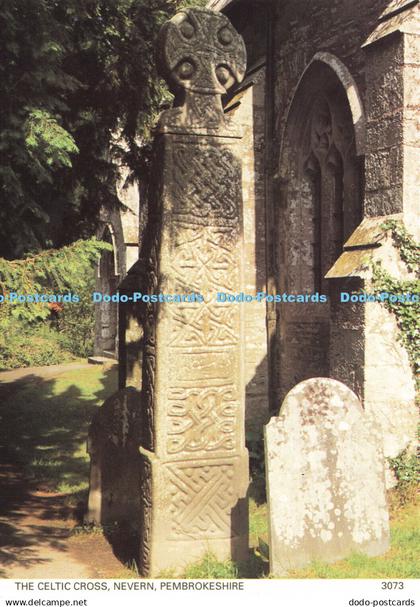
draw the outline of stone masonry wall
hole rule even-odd
[[[274,108],[274,131],[272,171],[275,183],[272,200],[267,202],[275,219],[284,203],[282,180],[286,177],[281,170],[285,149],[285,142],[292,103],[304,72],[308,67],[315,54],[328,54],[334,56],[347,68],[357,87],[365,115],[366,133],[360,130],[360,124],[355,124],[357,152],[360,156],[360,177],[364,186],[363,216],[375,216],[403,212],[406,223],[411,229],[419,223],[416,196],[420,178],[415,159],[419,143],[418,130],[415,119],[418,108],[416,97],[419,79],[419,36],[415,37],[414,17],[408,17],[411,34],[395,31],[379,39],[375,38],[373,44],[365,44],[374,31],[385,27],[381,15],[390,4],[389,0],[357,0],[350,2],[323,0],[295,2],[291,0],[276,4],[276,11],[273,40]],[[402,351],[396,365],[394,353],[383,348],[381,365],[388,366],[387,380],[392,383],[392,390],[398,393],[401,388],[399,384],[400,371],[403,367],[408,374],[407,381],[411,386],[411,375]],[[365,340],[365,367],[370,371],[374,361],[375,327],[379,318],[373,318],[374,311],[369,309],[370,316],[365,318],[365,337],[360,329],[360,345]],[[304,351],[301,332],[297,329],[280,342],[280,349],[284,348],[295,339]],[[287,376],[279,383],[293,383],[294,379],[282,363],[281,368]],[[412,393],[408,398],[402,389],[399,400],[412,400]],[[406,15],[399,14],[397,21],[406,20]],[[281,285],[282,275],[277,272],[277,280]],[[364,383],[356,381],[353,389]],[[291,359],[286,351],[285,360]],[[369,391],[369,403],[373,395]],[[351,93],[351,84],[346,93]],[[290,181],[290,170],[287,177]]]
[[[409,224],[416,230],[415,235],[420,239],[420,223],[418,219],[418,202],[420,187],[420,172],[418,163],[420,142],[419,100],[420,80],[420,35],[406,34],[405,38],[404,55],[404,85],[405,107],[403,130],[404,152],[404,180],[403,184],[405,209]]]
[[[398,3],[387,0],[284,0],[272,4],[271,33],[262,33],[261,25],[254,19],[261,9],[261,4],[244,1],[224,8],[246,40],[248,55],[254,57],[256,48],[261,54],[261,37],[265,36],[268,43],[266,62],[265,105],[260,98],[257,85],[245,92],[235,116],[247,125],[244,148],[244,198],[247,289],[255,290],[254,279],[259,287],[263,256],[257,256],[265,237],[259,223],[265,199],[266,233],[268,240],[265,280],[269,290],[294,292],[288,274],[290,267],[280,253],[289,241],[290,259],[295,255],[302,266],[298,247],[292,247],[294,237],[283,217],[290,198],[291,167],[294,163],[287,148],[288,126],[292,113],[295,122],[291,145],[302,148],[298,126],[306,120],[306,108],[294,113],[292,102],[297,91],[302,92],[302,77],[315,55],[330,58],[350,100],[353,123],[354,155],[354,183],[344,182],[344,213],[348,207],[348,195],[354,195],[356,183],[360,185],[360,217],[344,235],[344,242],[363,218],[402,212],[407,226],[413,231],[419,225],[417,203],[420,175],[417,166],[419,141],[418,120],[418,100],[420,53],[419,34],[413,2]],[[304,359],[293,361],[289,350],[297,343],[297,353],[307,353],[306,359],[315,359],[311,348],[315,342],[326,353],[339,349],[341,340],[327,339],[302,335],[302,321],[309,327],[314,317],[312,310],[305,305],[305,314],[294,327],[286,322],[287,309],[272,305],[268,310],[270,357],[268,375],[270,400],[275,403],[284,396],[284,391],[303,379],[315,375]],[[354,317],[354,347],[358,349],[358,356],[347,363],[345,376],[353,377],[350,387],[362,398],[366,387],[366,406],[373,406],[379,416],[386,417],[381,398],[375,399],[372,394],[375,385],[377,349],[376,328],[380,324],[384,311],[376,305],[367,316]],[[405,352],[400,348],[396,361],[394,352],[383,343],[381,366],[387,369],[387,381],[392,381],[393,403],[397,406],[399,393],[400,415],[407,415],[394,447],[386,439],[387,455],[404,447],[410,440],[412,421],[412,380]],[[257,330],[263,325],[259,310],[248,303],[246,307],[247,365],[247,382],[263,349]],[[267,388],[262,381],[254,379],[250,385],[261,400]],[[264,172],[259,160],[265,161],[268,180],[260,198],[258,188],[264,184]],[[313,69],[334,72],[323,64],[316,63]],[[405,373],[407,386],[400,385],[400,379]],[[253,119],[252,143],[250,139],[251,115]],[[311,104],[310,92],[304,92],[308,97],[308,109]],[[299,364],[306,370],[303,376],[298,368]],[[306,208],[296,205],[297,214]],[[258,407],[249,408],[253,416]],[[254,110],[249,106],[253,95]],[[401,401],[407,401],[406,412]],[[259,366],[264,374],[267,367]],[[386,323],[391,328],[391,318]]]
[[[316,52],[325,51],[337,56],[347,66],[355,81],[364,102],[366,86],[365,77],[365,52],[361,47],[377,23],[378,18],[388,4],[390,0],[353,0],[347,3],[340,0],[314,0],[310,2],[297,2],[293,0],[276,4],[277,14],[275,20],[274,42],[275,80],[275,95],[276,137],[279,142],[287,117],[287,109],[292,99],[296,87],[303,72]]]
[[[264,163],[265,139],[264,135],[265,123],[265,70],[261,67],[254,79],[254,84],[246,89],[241,96],[240,105],[232,112],[234,123],[244,130],[241,144],[243,196],[244,231],[244,292],[251,294],[266,290],[265,219],[265,176]],[[237,305],[244,305],[245,343],[246,423],[248,429],[256,430],[266,423],[268,412],[268,386],[266,322],[266,305],[263,301]]]

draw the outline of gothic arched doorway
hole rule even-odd
[[[357,156],[354,125],[346,91],[333,69],[320,61],[314,61],[303,75],[291,105],[283,138],[279,173],[280,195],[274,202],[275,232],[272,263],[275,273],[276,290],[278,294],[300,294],[306,298],[297,302],[279,302],[276,311],[276,330],[270,358],[273,377],[273,405],[282,401],[285,395],[294,385],[307,378],[319,376],[330,377],[330,326],[329,281],[325,279],[325,275],[343,251],[343,245],[362,219],[363,173],[361,158]]]
[[[104,301],[102,301],[96,304],[95,327],[95,341],[94,354],[97,356],[103,356],[113,358],[117,358],[118,316],[118,304],[114,302]],[[106,224],[101,239],[106,242],[112,245],[112,250],[106,250],[102,251],[98,264],[96,284],[96,289],[99,293],[113,295],[117,290],[120,277],[118,271],[116,257],[115,245],[111,227]]]

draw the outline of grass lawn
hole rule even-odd
[[[53,379],[35,378],[28,382],[0,385],[0,453],[6,457],[6,461],[20,464],[28,478],[44,490],[67,494],[70,499],[86,501],[88,483],[89,459],[86,450],[86,441],[89,424],[97,406],[116,390],[116,368],[90,367],[68,371]],[[288,578],[418,578],[420,573],[420,533],[418,501],[411,500],[409,504],[393,510],[391,523],[392,535],[391,549],[382,557],[371,558],[356,554],[333,565],[314,563],[308,568],[289,572]],[[248,562],[236,565],[231,562],[220,563],[210,555],[198,563],[187,568],[182,578],[209,578],[264,577],[268,576],[267,547],[267,506],[250,500],[250,540],[252,551]],[[162,571],[162,577],[174,577],[170,571]]]
[[[67,371],[54,378],[43,379],[35,376],[32,380],[0,385],[0,449],[6,460],[21,465],[28,479],[39,485],[43,490],[70,494],[79,494],[88,488],[89,458],[85,448],[89,424],[96,409],[116,388],[116,368],[93,366]]]
[[[383,557],[369,557],[359,554],[352,555],[348,558],[333,564],[315,563],[304,569],[289,571],[285,578],[348,579],[348,578],[379,579],[418,578],[420,574],[420,534],[419,505],[418,499],[394,512],[391,518],[391,548]],[[210,553],[201,561],[187,568],[181,577],[193,579],[200,578],[224,578],[231,579],[239,577],[250,578],[269,577],[266,551],[268,539],[267,520],[267,504],[258,505],[251,500],[250,507],[250,543],[252,547],[251,557],[248,563],[243,563],[236,565],[229,561],[223,563],[218,561]],[[162,571],[162,577],[174,577],[171,571]]]

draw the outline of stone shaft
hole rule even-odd
[[[146,426],[144,430],[141,451],[143,462],[143,512],[141,558],[142,573],[155,574],[166,568],[179,568],[210,550],[221,558],[245,558],[247,549],[247,516],[245,498],[248,481],[248,459],[244,444],[244,391],[242,351],[242,306],[215,302],[217,291],[240,290],[242,275],[240,165],[235,153],[235,140],[221,137],[195,137],[166,134],[161,136],[159,155],[163,160],[162,198],[156,215],[154,253],[151,257],[149,290],[156,284],[159,293],[183,294],[192,301],[151,307],[145,332],[146,344],[143,384]],[[205,302],[193,301],[199,294]]]
[[[181,571],[188,564],[211,552],[221,559],[245,560],[248,550],[248,518],[247,514],[248,458],[244,438],[243,308],[237,304],[217,302],[217,291],[240,292],[243,282],[243,230],[241,180],[240,135],[228,127],[223,114],[220,98],[228,86],[243,77],[245,54],[243,42],[225,17],[205,10],[182,11],[163,28],[161,36],[161,71],[184,101],[182,105],[162,114],[155,142],[154,177],[148,229],[142,256],[146,267],[147,293],[180,294],[186,300],[179,303],[146,304],[144,315],[143,404],[143,431],[140,450],[142,462],[140,574],[153,576],[166,569]],[[204,36],[209,41],[202,49]]]

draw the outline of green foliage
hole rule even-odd
[[[418,483],[420,471],[420,462],[416,455],[412,454],[411,455],[407,454],[407,451],[405,451],[396,458],[390,458],[390,465],[394,472],[399,482],[406,484],[413,484]]]
[[[373,285],[375,293],[386,292],[397,295],[405,293],[415,293],[420,294],[420,248],[402,223],[392,220],[381,225],[383,231],[390,231],[395,245],[398,249],[401,258],[408,270],[414,277],[408,280],[398,280],[393,277],[378,264],[373,266]],[[390,301],[389,298],[383,302],[386,308],[395,316],[400,332],[399,337],[407,352],[418,385],[420,364],[419,353],[420,323],[420,308],[418,304],[405,301]],[[410,454],[405,450],[397,457],[388,459],[389,464],[397,479],[397,485],[394,493],[393,502],[397,501],[397,508],[411,500],[418,487],[420,467],[420,462],[416,455]]]
[[[400,331],[400,338],[407,351],[414,373],[417,374],[419,370],[419,348],[418,348],[420,333],[420,310],[418,304],[407,301],[397,301],[393,302],[388,299],[382,303],[388,310],[394,314]],[[391,294],[420,293],[420,279],[406,280],[398,280],[394,278],[379,265],[373,266],[373,283],[375,293],[387,292]]]
[[[113,247],[105,242],[93,238],[85,241],[81,240],[60,249],[50,249],[22,260],[11,261],[0,258],[0,294],[4,296],[12,292],[24,295],[37,294],[49,294],[71,292],[76,293],[80,290],[84,290],[92,284],[89,278],[93,273],[93,266],[102,250],[109,250]],[[4,327],[10,318],[16,318],[30,323],[37,320],[47,318],[51,312],[47,303],[16,303],[3,303],[0,307],[0,327]]]
[[[268,538],[268,516],[267,503],[265,502],[261,504],[257,502],[254,498],[250,498],[249,503],[249,508],[250,524],[249,528],[250,542],[251,546],[259,547],[262,542],[267,542]]]
[[[92,354],[94,345],[94,305],[91,300],[91,294],[94,289],[94,275],[92,271],[86,283],[83,287],[78,289],[78,293],[80,297],[80,303],[65,305],[57,320],[57,328],[61,335],[63,347],[69,352],[76,356],[85,358]]]
[[[105,399],[116,390],[116,369],[111,370],[96,366],[86,365],[86,367],[57,372],[57,376],[49,375],[43,379],[42,374],[35,374],[36,379],[18,382],[11,387],[9,394],[7,386],[3,387],[0,402],[0,444],[7,445],[14,461],[19,463],[26,477],[43,486],[45,490],[79,495],[81,491],[86,488],[89,474],[89,457],[86,451],[86,439],[90,422],[98,406]]]
[[[44,174],[46,180],[52,179],[48,172],[49,167],[60,166],[72,167],[71,155],[79,151],[72,136],[66,130],[60,126],[55,118],[49,113],[43,110],[36,109],[29,112],[25,125],[25,143],[29,153],[35,162],[40,164],[39,170],[39,174]]]
[[[86,503],[87,493],[81,490],[86,486],[89,470],[89,460],[85,446],[88,427],[98,405],[117,390],[117,370],[87,365],[43,380],[41,376],[35,381],[20,382],[12,387],[3,386],[0,402],[0,444],[7,444],[14,459],[22,465],[26,475],[48,490],[70,493],[74,496],[73,507],[81,499]],[[403,506],[391,521],[391,549],[382,557],[370,557],[363,555],[355,555],[331,565],[319,563],[307,568],[289,572],[287,577],[298,578],[418,578],[420,561],[419,548],[418,506],[414,502]],[[190,566],[181,577],[231,579],[238,577],[254,578],[266,576],[266,571],[251,553],[247,570],[242,564],[235,564],[230,561],[218,562],[214,555],[209,554],[197,564]],[[260,549],[266,557],[267,525],[267,505],[259,506],[251,500],[250,507],[251,545]],[[91,544],[86,543],[86,549],[97,549],[97,528],[76,528],[81,537],[93,533]],[[162,572],[162,577],[175,577],[173,572]]]
[[[233,562],[229,560],[222,562],[218,561],[217,557],[213,553],[208,553],[202,560],[197,563],[187,567],[182,577],[189,579],[234,579],[239,577],[237,567]]]
[[[417,493],[420,476],[420,460],[416,454],[410,453],[406,449],[395,458],[388,458],[388,462],[391,469],[394,473],[397,480],[397,485],[394,489],[394,506],[400,507],[413,500],[413,496]]]
[[[399,509],[397,514],[391,521],[391,549],[381,557],[370,557],[363,554],[356,553],[331,565],[324,562],[315,562],[303,569],[290,570],[285,574],[284,578],[315,578],[319,579],[370,578],[375,579],[418,578],[420,557],[419,550],[418,504],[413,500],[406,503]],[[251,534],[251,545],[256,548],[253,554],[251,553],[248,562],[236,564],[231,561],[219,562],[211,553],[206,555],[202,560],[188,567],[179,577],[184,578],[262,578],[267,576],[267,567],[268,547],[266,543],[268,535],[267,526],[268,518],[266,506],[262,507],[251,502],[250,517],[250,529],[258,528],[259,532],[258,539]],[[163,571],[160,577],[176,577],[173,571]],[[256,516],[262,520],[256,521]]]
[[[1,193],[0,218],[0,255],[15,257],[40,244],[40,236],[49,226],[49,210],[50,203],[48,191],[54,179],[55,171],[63,162],[69,163],[69,153],[75,150],[72,146],[72,137],[65,128],[63,117],[67,110],[66,99],[80,84],[62,68],[65,51],[65,43],[62,30],[57,25],[53,15],[54,2],[47,0],[27,0],[19,4],[11,0],[3,0],[0,10],[0,77],[2,84],[0,91],[0,101],[2,116],[2,128],[0,134],[0,189]],[[64,149],[59,151],[63,143]]]
[[[13,319],[7,324],[7,330],[0,331],[0,370],[5,370],[17,368],[59,364],[73,360],[72,355],[68,352],[61,336],[48,325],[44,324],[33,326],[26,325],[20,321]]]
[[[166,87],[158,77],[153,59],[155,44],[160,25],[183,4],[182,0],[62,0],[26,0],[22,2],[3,0],[0,9],[0,64],[2,128],[0,132],[0,237],[0,257],[19,258],[29,251],[65,245],[79,238],[89,238],[94,232],[101,205],[112,206],[117,204],[115,182],[119,164],[122,160],[132,171],[132,178],[146,179],[149,163],[147,139],[161,103],[167,95]]]
[[[420,561],[420,535],[418,523],[418,504],[412,503],[399,511],[398,517],[391,521],[391,549],[384,555],[380,557],[370,557],[359,553],[355,553],[347,558],[331,565],[325,563],[317,562],[304,569],[289,571],[288,577],[301,579],[305,578],[342,579],[354,579],[358,578],[375,579],[393,579],[418,578],[420,573],[419,565]]]
[[[401,258],[405,263],[409,271],[415,273],[419,276],[420,272],[420,248],[406,228],[403,223],[395,220],[390,220],[382,224],[382,229],[386,231],[390,229],[393,240],[399,251]]]
[[[21,295],[62,294],[70,293],[79,296],[79,303],[64,303],[59,309],[59,313],[57,319],[51,318],[50,303],[8,302],[0,303],[0,369],[7,369],[30,366],[57,364],[70,359],[74,356],[85,357],[93,352],[94,324],[94,304],[90,301],[95,281],[94,265],[102,250],[111,250],[111,245],[95,239],[86,241],[78,241],[66,247],[44,251],[34,256],[21,260],[10,261],[0,258],[0,294],[4,296],[13,292]]]

